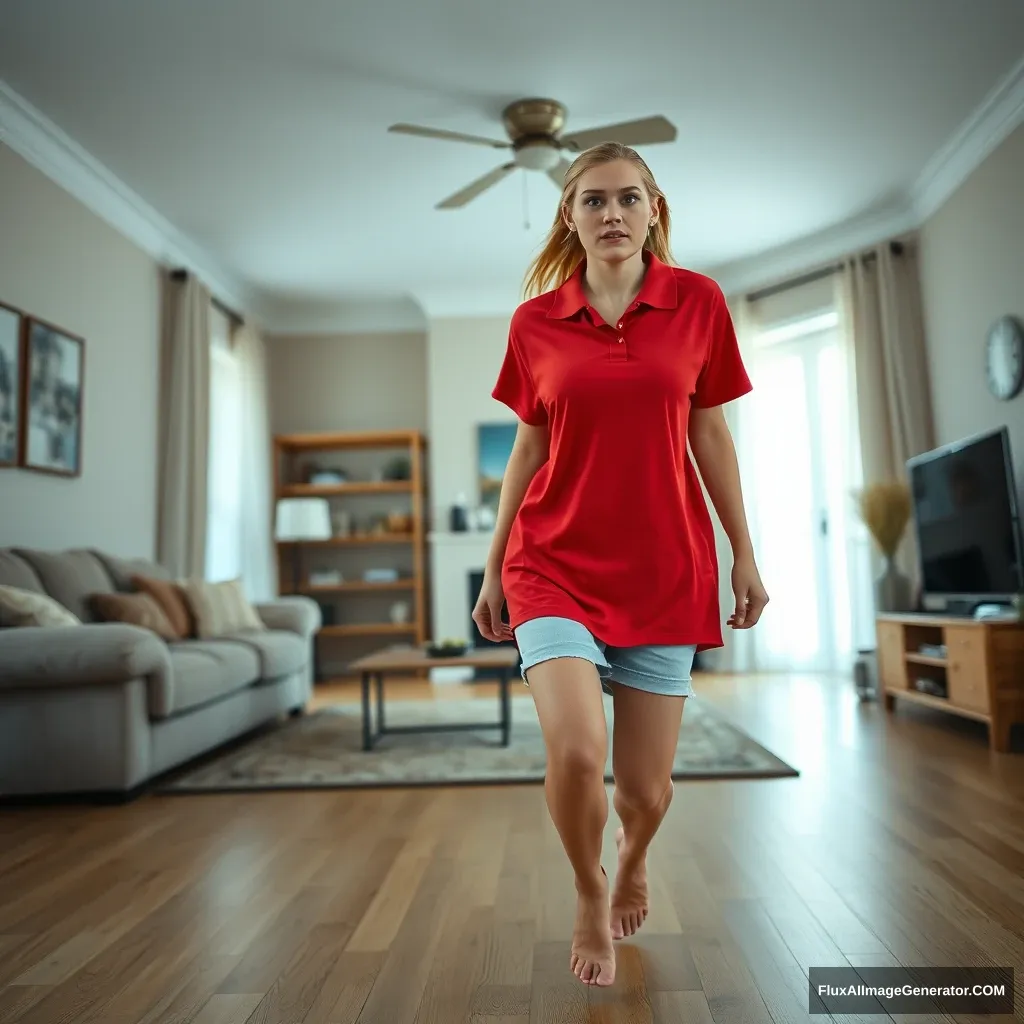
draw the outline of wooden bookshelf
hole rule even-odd
[[[322,498],[328,500],[333,524],[343,511],[352,517],[351,530],[326,539],[277,541],[278,573],[280,594],[304,594],[320,602],[326,616],[316,639],[318,668],[329,661],[332,676],[344,671],[348,662],[385,642],[406,641],[420,645],[428,639],[429,622],[426,541],[427,487],[425,473],[426,439],[420,431],[389,431],[381,432],[335,432],[276,435],[273,441],[273,486],[275,511],[280,498]],[[398,569],[399,579],[379,581],[364,579],[366,567]],[[390,603],[407,599],[410,615],[406,622],[389,621]],[[315,582],[310,578],[315,568],[340,571],[342,578],[339,582]],[[408,470],[401,479],[386,478],[388,466],[398,457],[406,461]],[[344,480],[319,483],[309,481],[312,474],[333,471],[343,473]],[[393,521],[395,514],[406,520],[397,529]]]

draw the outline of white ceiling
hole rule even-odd
[[[524,271],[554,213],[557,190],[541,173],[518,172],[461,211],[436,211],[435,203],[507,157],[494,149],[389,134],[386,126],[402,120],[504,139],[499,110],[516,97],[551,96],[567,104],[570,130],[662,113],[679,128],[677,142],[642,149],[671,202],[677,261],[745,284],[770,272],[761,255],[781,247],[799,261],[842,238],[868,241],[905,226],[931,177],[952,163],[941,156],[980,109],[1018,101],[1024,45],[1024,4],[1018,0],[760,0],[515,0],[378,0],[360,4],[335,0],[4,0],[0,17],[0,75],[37,121],[52,122],[178,231],[217,283],[277,327],[327,326],[352,303],[394,312],[418,304],[433,313],[487,312],[513,302]]]

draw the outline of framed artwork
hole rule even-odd
[[[19,311],[0,302],[0,468],[17,466],[21,445],[21,406],[24,362],[23,347],[23,316]]]
[[[22,466],[27,469],[76,477],[81,471],[82,449],[82,402],[85,352],[84,340],[33,317],[26,317],[24,350],[25,376],[22,404]]]
[[[481,505],[493,509],[496,513],[503,478],[516,436],[518,426],[514,423],[478,424],[478,476]]]

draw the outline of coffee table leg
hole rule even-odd
[[[506,747],[509,746],[511,718],[510,709],[509,676],[508,669],[502,669],[500,676],[501,725],[502,729],[502,745]]]
[[[362,685],[362,719],[363,741],[363,750],[368,751],[372,749],[371,721],[370,692],[370,672],[363,672],[361,681]]]
[[[376,690],[377,712],[377,735],[383,735],[385,729],[384,673],[382,673],[377,673],[376,678]]]

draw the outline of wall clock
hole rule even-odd
[[[994,396],[1001,400],[1008,400],[1017,395],[1024,383],[1024,326],[1013,316],[1004,316],[995,322],[989,330],[986,348],[986,372],[989,389]]]

